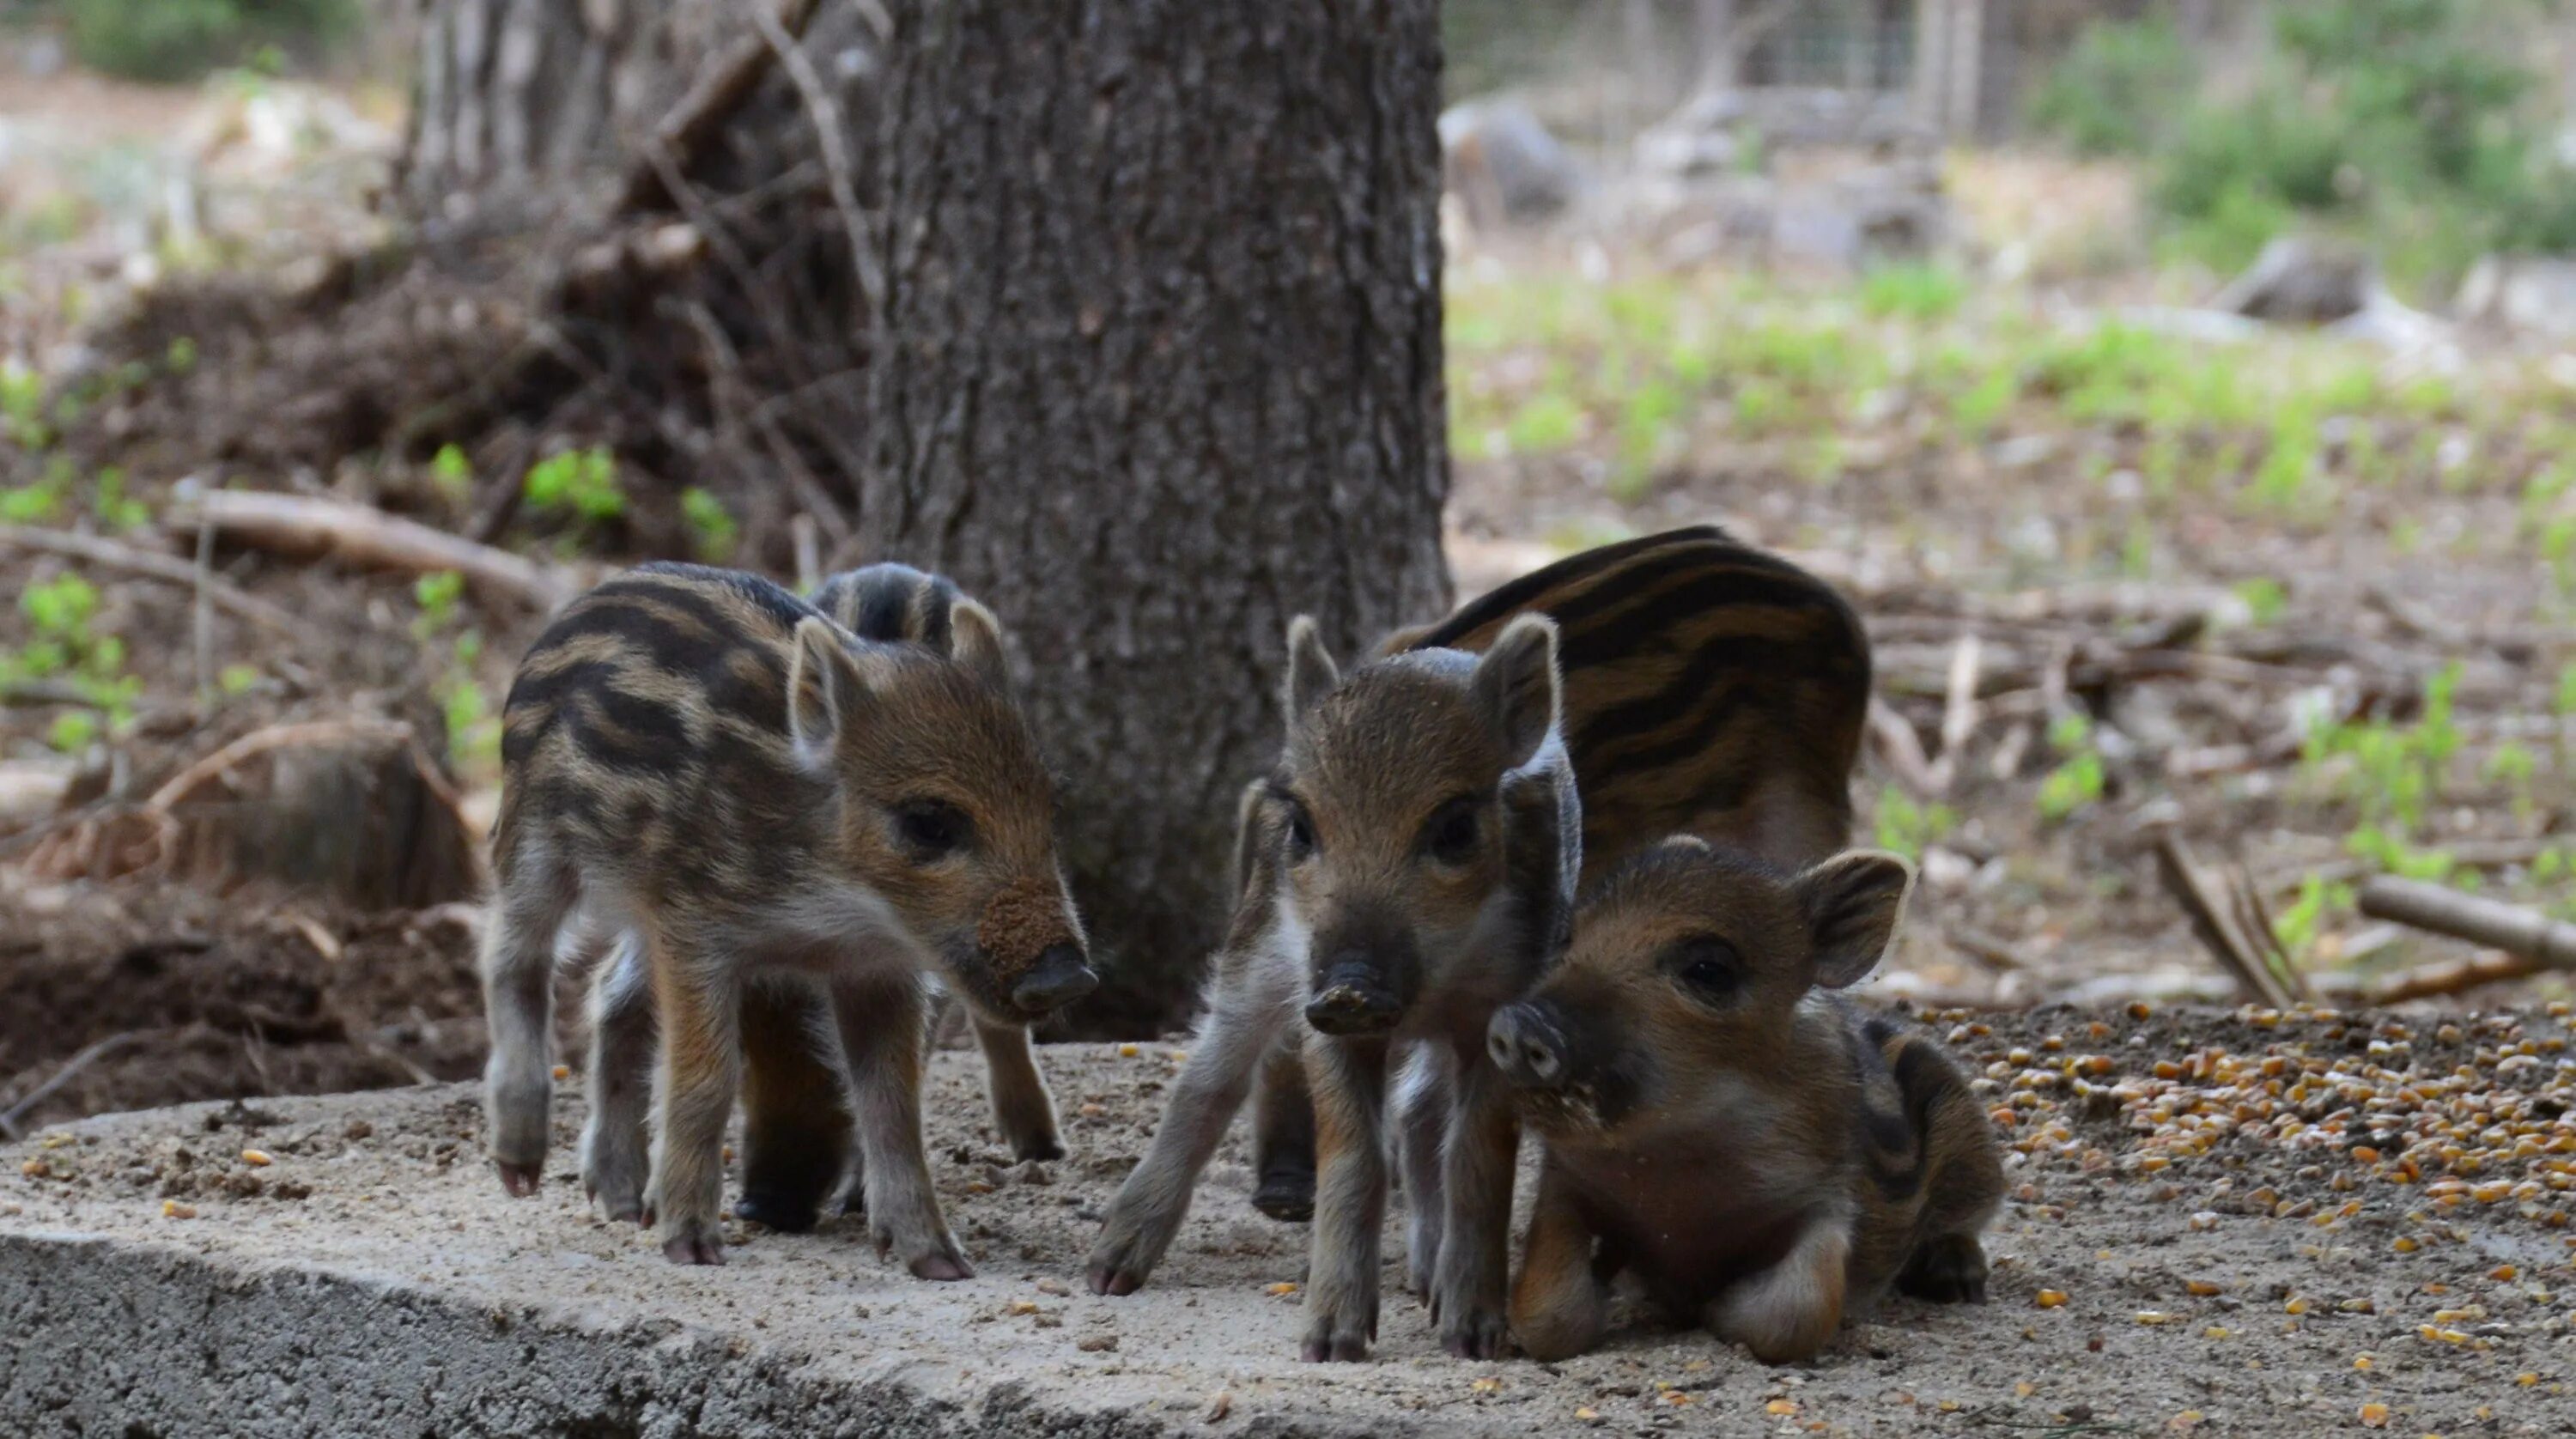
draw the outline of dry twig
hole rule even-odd
[[[2250,881],[2238,867],[2216,875],[2198,861],[2177,834],[2169,830],[2158,839],[2156,850],[2160,878],[2190,916],[2194,933],[2253,1001],[2282,1008],[2310,995],[2280,942]]]
[[[13,1141],[21,1136],[20,1121],[39,1104],[57,1092],[84,1069],[140,1037],[140,1031],[124,1031],[99,1040],[77,1052],[41,1084],[12,1104],[8,1110],[0,1113],[0,1134]]]
[[[200,590],[209,604],[281,634],[296,634],[302,626],[293,615],[209,574],[203,574],[189,562],[88,535],[0,523],[0,544],[83,560],[136,575]]]
[[[271,492],[218,490],[205,493],[175,508],[172,522],[191,529],[202,523],[241,543],[288,554],[325,554],[357,564],[420,574],[454,571],[483,593],[550,611],[572,597],[573,585],[558,572],[519,556],[368,507],[335,500]],[[177,565],[193,581],[189,566]]]
[[[2576,926],[2527,908],[2472,895],[2430,883],[2382,875],[2365,882],[2356,902],[2364,915],[2463,940],[2554,968],[2576,968]]]
[[[654,208],[670,197],[667,179],[674,172],[685,174],[753,93],[778,54],[761,36],[741,40],[705,68],[645,141],[622,186],[616,210],[622,213]],[[774,16],[776,27],[790,36],[801,36],[817,7],[816,0],[783,0]]]
[[[2452,995],[2485,985],[2527,978],[2548,969],[2541,961],[2518,955],[2492,954],[2414,968],[2392,976],[2365,991],[2366,1004],[2387,1005],[2410,1000]]]

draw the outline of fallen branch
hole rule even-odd
[[[206,602],[238,617],[284,634],[296,634],[304,627],[294,615],[212,575],[203,575],[187,561],[91,536],[0,523],[0,545],[84,560],[131,574],[202,590]]]
[[[2454,866],[2482,869],[2529,863],[2545,853],[2576,844],[2576,840],[2564,834],[2533,838],[2465,840],[2433,847]],[[2287,866],[2266,872],[2256,883],[2264,892],[2276,894],[2300,889],[2312,878],[2324,884],[2349,883],[2377,872],[2377,862],[2355,858],[2339,858],[2308,864]]]
[[[371,740],[411,746],[415,738],[410,725],[395,721],[336,719],[276,725],[253,731],[196,760],[157,789],[145,802],[145,810],[164,814],[193,797],[196,791],[251,757],[283,749],[314,748]],[[441,797],[453,802],[454,796],[440,780]]]
[[[2168,831],[2157,841],[2156,853],[2160,877],[2190,918],[2195,935],[2252,1000],[2278,1009],[2309,996],[2251,885],[2240,869],[2217,875],[2201,864],[2175,832]]]
[[[1882,699],[1872,695],[1867,710],[1867,726],[1882,760],[1902,785],[1917,794],[1929,796],[1938,792],[1938,782],[1918,736],[1909,723]]]
[[[2576,968],[2576,927],[2531,909],[2470,895],[2435,884],[2383,875],[2367,881],[2358,895],[2357,906],[2364,915],[2467,941],[2551,968]]]
[[[1945,936],[1952,947],[1989,968],[2004,973],[2024,972],[2032,968],[2032,961],[2016,947],[2002,938],[1968,926],[1960,925],[1949,929]]]
[[[99,1040],[77,1052],[41,1084],[0,1113],[0,1134],[13,1141],[21,1136],[20,1121],[40,1103],[54,1094],[87,1067],[140,1037],[140,1031],[124,1031]]]
[[[2363,1002],[2372,1005],[2386,1005],[2410,1000],[2451,995],[2482,986],[2526,978],[2543,971],[2549,966],[2523,955],[2491,954],[2410,969],[2392,976],[2367,990]]]
[[[574,585],[549,567],[382,511],[341,501],[271,492],[218,490],[206,492],[173,508],[172,526],[191,534],[201,522],[240,544],[287,554],[324,554],[353,564],[392,569],[417,575],[454,571],[482,593],[550,612],[571,597]],[[196,578],[189,566],[171,562],[191,584]]]
[[[757,33],[737,43],[700,73],[690,88],[654,128],[628,172],[616,206],[620,214],[653,208],[671,198],[666,175],[685,174],[755,90],[779,52]],[[816,8],[816,0],[785,0],[776,11],[776,27],[792,37],[801,37]]]
[[[872,314],[882,306],[885,284],[866,217],[858,203],[839,108],[796,37],[768,11],[754,5],[751,18],[800,95],[815,131],[819,153],[825,167],[830,193],[843,224],[861,294]]]
[[[1928,776],[1934,787],[1933,793],[1946,793],[1956,779],[1966,746],[1980,720],[1976,692],[1981,665],[1982,641],[1973,630],[1960,638],[1954,648],[1946,676],[1944,711],[1939,733],[1941,756],[1929,766]]]

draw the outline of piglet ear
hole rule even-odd
[[[1338,668],[1321,640],[1318,626],[1311,616],[1300,614],[1293,619],[1288,629],[1288,667],[1282,696],[1287,720],[1292,726],[1340,682]]]
[[[973,600],[959,597],[952,606],[949,616],[951,658],[997,689],[1007,689],[1007,664],[999,622],[988,609]]]
[[[1826,859],[1798,876],[1792,884],[1810,926],[1816,985],[1839,989],[1860,981],[1876,967],[1892,940],[1914,873],[1903,858],[1881,851],[1855,850]]]
[[[1551,618],[1530,613],[1512,620],[1479,659],[1472,681],[1478,703],[1504,739],[1507,767],[1517,768],[1531,760],[1559,719],[1560,683],[1557,661],[1557,629]]]
[[[868,704],[871,688],[867,671],[846,633],[828,620],[810,616],[800,620],[793,634],[787,682],[787,729],[798,760],[810,767],[823,767],[837,751],[841,738]]]

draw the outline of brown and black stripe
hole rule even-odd
[[[952,644],[951,616],[962,591],[949,579],[890,561],[829,576],[811,595],[811,606],[860,638],[885,642],[909,641],[946,655]]]
[[[1918,1028],[1883,1015],[1861,1019],[1854,1031],[1854,1059],[1861,1078],[1860,1141],[1877,1201],[1900,1210],[1920,1207],[1916,1230],[1922,1236],[1974,1231],[2001,1192],[2002,1180],[1989,1121],[1957,1062],[1938,1041]]]
[[[1740,543],[1715,526],[1696,526],[1590,550],[1505,584],[1430,627],[1393,635],[1385,648],[1482,648],[1518,613],[1543,612],[1557,621],[1564,687],[1562,725],[1583,803],[1586,870],[1594,872],[1672,833],[1694,833],[1732,843],[1794,870],[1845,845],[1850,825],[1849,777],[1858,756],[1871,677],[1868,641],[1858,616],[1830,585],[1783,558]]]
[[[796,623],[817,611],[758,575],[690,565],[651,564],[610,580],[571,604],[531,647],[514,680],[503,715],[504,804],[495,838],[495,859],[504,878],[513,873],[521,845],[541,833],[553,862],[618,869],[713,899],[749,900],[781,880],[744,860],[753,835],[773,854],[794,841],[822,810],[814,781],[795,761],[787,728],[785,692],[789,647]]]

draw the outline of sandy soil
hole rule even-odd
[[[1085,1405],[1157,1416],[1214,1434],[1260,1432],[1262,1415],[1343,1421],[1372,1431],[1555,1432],[1583,1426],[1641,1433],[2139,1433],[2193,1427],[2218,1435],[2576,1433],[2576,1276],[2566,1224],[2576,1146],[2564,1017],[2503,1015],[2416,1034],[2371,1018],[2166,1012],[2112,1021],[2061,1010],[1985,1020],[1935,1018],[2012,1112],[2014,1198],[1992,1232],[1993,1301],[1977,1308],[1894,1301],[1814,1365],[1769,1369],[1699,1333],[1656,1330],[1631,1313],[1605,1350],[1559,1365],[1444,1358],[1419,1303],[1401,1294],[1402,1228],[1389,1226],[1387,1310],[1374,1363],[1324,1368],[1295,1361],[1304,1231],[1254,1214],[1240,1134],[1222,1151],[1175,1251],[1148,1291],[1115,1301],[1085,1293],[1079,1271],[1102,1205],[1144,1144],[1174,1065],[1169,1047],[1053,1046],[1044,1052],[1075,1154],[1041,1170],[1013,1169],[984,1115],[971,1055],[940,1055],[930,1098],[935,1172],[950,1219],[980,1276],[962,1285],[923,1285],[875,1258],[852,1219],[805,1238],[742,1231],[723,1270],[674,1270],[643,1234],[592,1220],[566,1172],[581,1101],[559,1102],[556,1175],[536,1200],[509,1202],[478,1153],[479,1106],[469,1089],[447,1087],[93,1118],[14,1146],[0,1175],[0,1228],[101,1231],[227,1255],[423,1281],[473,1301],[635,1323],[638,1315],[735,1334],[743,1345],[968,1395],[1013,1378],[1067,1388]],[[2291,1082],[2275,1121],[2217,1121],[2262,1108],[2267,1059]],[[2518,1196],[2445,1184],[2446,1151]]]

